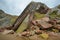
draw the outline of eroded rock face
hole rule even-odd
[[[31,2],[31,3],[27,5],[27,6],[21,14],[17,19],[13,25],[12,26],[12,30],[16,31],[21,24],[28,14],[34,14],[34,12],[37,12],[46,14],[49,9],[45,4],[38,2]]]

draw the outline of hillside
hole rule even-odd
[[[55,18],[60,19],[60,5],[57,6],[53,8],[49,8],[51,9],[47,12],[47,15],[51,17],[51,18]]]
[[[11,26],[17,17],[18,16],[14,16],[6,13],[2,10],[0,10],[0,27],[9,26]]]

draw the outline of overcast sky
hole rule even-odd
[[[28,4],[32,1],[40,2],[45,3],[48,7],[52,8],[60,4],[60,0],[0,0],[0,9],[4,10],[6,13],[14,15],[18,15],[21,14],[21,13]]]

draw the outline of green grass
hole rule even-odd
[[[57,15],[53,14],[50,14],[51,19],[52,18],[56,18]]]
[[[57,17],[60,18],[60,15],[58,15],[54,13],[50,14],[49,14],[52,19]]]
[[[17,18],[19,16],[14,16],[12,17],[11,18],[10,22],[13,26],[13,24]]]
[[[58,10],[54,10],[54,11],[49,14],[49,15],[52,19],[57,17],[60,18],[60,14],[56,14],[58,13]]]
[[[45,15],[46,14],[41,14],[36,12],[34,15],[36,17],[33,19],[40,19],[44,17]]]

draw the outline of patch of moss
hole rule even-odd
[[[52,29],[53,32],[59,32],[59,30],[57,29]]]
[[[46,15],[42,13],[43,14],[39,13],[36,12],[34,15],[34,19],[40,19],[44,17]]]
[[[48,39],[49,37],[49,35],[45,33],[40,34],[40,37],[44,39]]]

